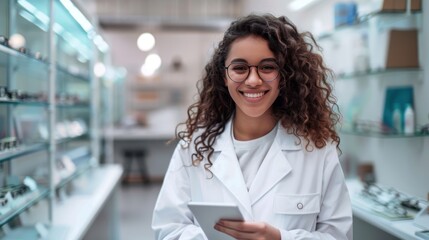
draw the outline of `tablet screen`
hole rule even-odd
[[[194,215],[197,221],[203,230],[206,235],[208,239],[225,240],[229,240],[233,239],[233,238],[225,234],[214,229],[215,224],[221,219],[235,220],[240,221],[244,221],[244,218],[237,205],[232,204],[228,203],[219,203],[197,202],[189,202],[188,206]]]

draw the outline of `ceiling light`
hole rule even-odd
[[[68,11],[72,16],[79,24],[84,30],[87,33],[93,30],[93,27],[91,23],[76,6],[69,0],[60,0],[60,1],[62,4]]]
[[[155,43],[155,39],[153,35],[149,33],[144,33],[140,35],[137,41],[137,44],[138,48],[142,51],[148,51],[152,49],[154,47]]]
[[[99,78],[104,76],[106,72],[106,68],[104,64],[100,62],[97,62],[94,66],[94,75]]]
[[[293,11],[298,11],[303,9],[319,1],[320,0],[294,0],[289,4],[289,8]]]
[[[141,70],[141,74],[146,77],[150,77],[154,75],[155,75],[156,71],[160,68],[162,62],[160,56],[157,54],[151,54],[146,57],[145,61],[140,70]]]
[[[161,65],[161,61],[162,63],[160,56],[157,54],[151,54],[147,56],[145,60],[145,64],[147,64],[151,68],[155,70],[157,70]]]

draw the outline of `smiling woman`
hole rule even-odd
[[[249,15],[232,23],[205,68],[205,74],[199,83],[199,100],[188,108],[188,120],[184,123],[185,128],[176,134],[181,140],[173,155],[155,206],[152,225],[157,239],[207,239],[188,206],[189,202],[220,203],[237,205],[245,221],[234,221],[221,218],[213,227],[228,239],[352,239],[352,214],[350,201],[337,153],[340,139],[334,128],[339,117],[331,107],[336,106],[331,87],[327,81],[330,70],[325,67],[321,56],[313,51],[317,45],[310,33],[299,33],[296,27],[287,18],[268,15]]]
[[[268,131],[272,129],[276,121],[272,120],[272,115],[271,106],[279,95],[278,80],[279,72],[274,55],[269,48],[267,41],[260,37],[254,35],[250,35],[245,37],[238,39],[232,43],[228,57],[226,60],[226,65],[229,65],[227,72],[228,78],[225,78],[225,83],[228,88],[229,93],[236,105],[235,119],[243,119],[243,121],[237,120],[234,130],[242,129],[246,126],[237,126],[242,122],[248,124],[251,120],[255,121],[258,118],[265,123],[268,129],[261,130],[261,136]],[[239,140],[249,140],[253,137],[261,137],[253,135],[252,130],[248,132],[253,136],[241,136],[245,139],[236,138]],[[252,68],[249,64],[256,67]],[[237,132],[234,133],[237,137]]]

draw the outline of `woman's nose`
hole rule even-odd
[[[262,80],[259,75],[257,71],[257,67],[253,66],[249,68],[249,75],[245,82],[246,85],[250,86],[254,86],[261,85],[263,81]]]

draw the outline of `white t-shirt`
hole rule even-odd
[[[269,133],[259,138],[251,140],[245,141],[240,141],[235,139],[232,128],[231,129],[231,134],[235,151],[238,159],[248,191],[265,157],[269,150],[276,135],[277,124]]]

